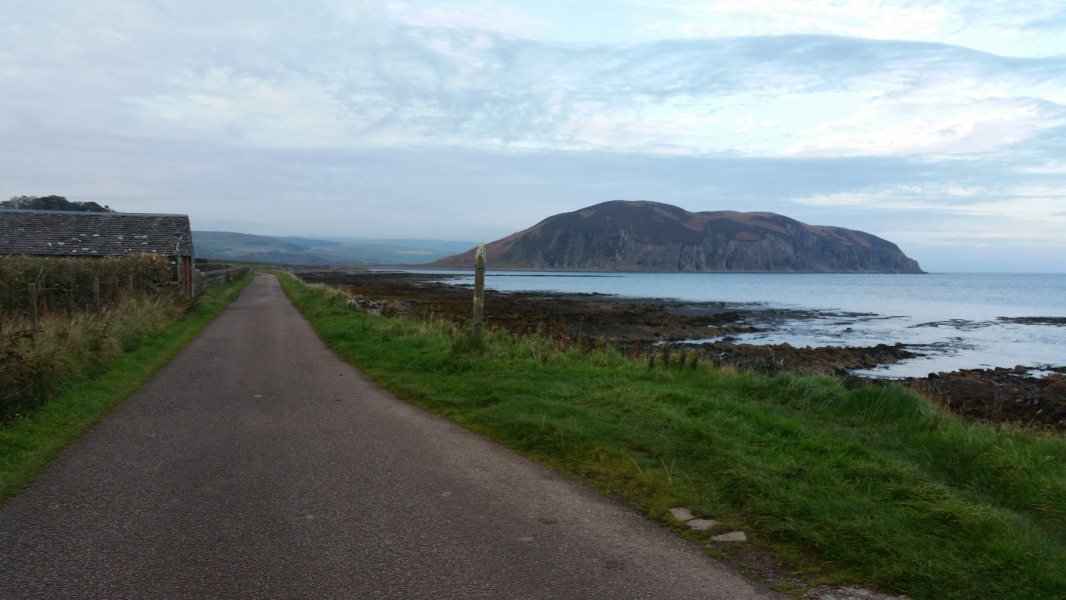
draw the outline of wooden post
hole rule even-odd
[[[99,277],[95,277],[93,281],[93,300],[94,306],[98,311],[101,306],[100,283]]]
[[[30,283],[28,287],[28,296],[30,316],[32,321],[33,329],[38,330],[37,294],[36,285],[35,283]]]
[[[74,311],[74,300],[73,283],[68,291],[68,299],[67,306],[68,318],[73,319]]]
[[[485,267],[486,257],[484,244],[479,244],[476,254],[475,263],[475,275],[473,307],[473,336],[478,337],[482,336],[484,309],[484,287]]]
[[[129,292],[131,296],[134,292],[134,278],[133,274],[128,275],[129,285]]]

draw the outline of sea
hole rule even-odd
[[[918,275],[859,274],[622,273],[490,271],[486,273],[486,287],[500,291],[602,294],[626,298],[657,298],[697,303],[721,303],[723,309],[750,312],[749,325],[773,330],[730,336],[737,343],[770,344],[788,343],[796,347],[841,346],[861,347],[901,343],[920,356],[870,370],[855,371],[857,375],[892,378],[921,377],[933,372],[963,369],[1026,366],[1036,375],[1047,374],[1047,369],[1066,366],[1066,274],[935,273]],[[465,276],[447,281],[454,284],[472,284],[471,271],[412,271]],[[712,341],[719,338],[710,337],[693,341]]]

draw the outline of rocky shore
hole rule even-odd
[[[1031,376],[1029,367],[1017,366],[1015,368],[975,369],[934,373],[923,379],[908,380],[909,384],[940,400],[954,412],[988,422],[1015,422],[1027,425],[1044,425],[1066,430],[1066,368],[1055,368],[1056,372],[1040,377]]]
[[[921,391],[958,414],[988,422],[1013,422],[1025,425],[1066,429],[1066,368],[1045,377],[1035,377],[1029,367],[964,370],[931,374],[921,379],[887,380],[854,377],[850,373],[919,356],[905,345],[794,347],[788,344],[764,345],[737,343],[731,336],[768,330],[765,324],[791,319],[817,318],[816,314],[763,308],[740,310],[718,303],[697,303],[650,299],[637,299],[591,294],[503,293],[487,289],[485,307],[486,325],[503,328],[517,335],[547,330],[575,341],[583,334],[589,340],[605,339],[631,353],[651,351],[653,344],[664,342],[699,353],[708,363],[769,372],[789,371],[838,377],[848,386],[899,383]],[[470,287],[448,284],[449,275],[306,268],[294,273],[303,280],[342,287],[361,308],[417,318],[442,318],[462,324],[470,318]]]

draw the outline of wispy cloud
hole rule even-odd
[[[1022,0],[1018,2],[957,0],[854,0],[843,2],[832,0],[669,0],[651,3],[646,0],[636,0],[633,4],[654,9],[655,17],[643,21],[638,30],[646,35],[659,38],[813,34],[944,43],[965,46],[989,52],[1017,56],[1049,56],[1066,52],[1066,9],[1059,3],[1042,0]]]
[[[545,24],[535,17],[513,6],[503,5],[482,0],[478,2],[450,2],[428,6],[402,0],[386,0],[383,4],[386,14],[395,21],[408,25],[430,28],[471,29],[526,38],[535,38],[543,34],[546,28]]]
[[[891,231],[891,238],[901,243],[928,245],[988,242],[1037,244],[1047,248],[1066,249],[1066,182],[1049,179],[1038,181],[1011,180],[1000,175],[985,179],[986,186],[968,188],[938,183],[915,185],[885,185],[834,193],[819,193],[792,199],[798,204],[852,211],[882,212],[891,211],[901,214],[923,215],[923,224],[905,231]]]
[[[11,143],[0,155],[0,180],[10,194],[75,192],[86,197],[121,196],[132,207],[154,211],[160,202],[182,202],[213,223],[253,217],[265,233],[274,213],[249,217],[246,208],[257,203],[314,202],[300,222],[335,223],[373,223],[374,230],[387,230],[390,211],[425,214],[424,224],[407,219],[404,226],[427,232],[445,222],[461,237],[524,226],[529,219],[611,198],[645,198],[677,202],[693,209],[727,208],[777,210],[806,220],[942,241],[982,237],[1061,244],[1066,145],[1066,55],[1013,58],[942,43],[958,32],[989,31],[999,14],[1020,37],[1058,44],[1061,9],[1046,3],[812,2],[674,2],[661,26],[682,16],[694,24],[689,38],[617,44],[551,42],[555,3],[338,0],[278,5],[238,0],[221,4],[204,1],[58,0],[43,4],[14,2],[0,6],[0,131]],[[459,216],[446,197],[465,198],[483,209]],[[781,17],[754,19],[756,8]]]
[[[4,65],[16,91],[0,101],[12,114],[37,112],[43,100],[68,106],[71,93],[84,100],[74,111],[55,111],[77,122],[177,138],[206,137],[233,143],[299,147],[413,144],[624,150],[678,154],[712,153],[853,155],[862,154],[965,153],[993,151],[1062,125],[1066,58],[1009,59],[942,45],[818,36],[796,36],[655,42],[628,46],[579,47],[533,42],[474,29],[414,27],[392,23],[371,9],[361,22],[322,10],[300,15],[283,28],[254,16],[195,29],[195,45],[181,46],[190,28],[168,13],[146,11],[137,22],[143,33],[115,25],[79,28],[62,20],[41,25],[67,40],[69,48],[58,55],[10,54]],[[10,44],[31,43],[29,30],[10,37]]]

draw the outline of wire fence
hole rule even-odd
[[[178,264],[162,255],[143,254],[120,257],[82,258],[0,255],[0,425],[35,410],[66,382],[92,375],[125,352],[133,351],[196,305],[196,299],[209,289],[246,275],[250,267],[226,268],[204,272],[198,269],[190,273],[193,298],[186,298],[177,279]]]
[[[116,302],[126,294],[139,294],[180,293],[180,287],[177,283],[177,266],[174,260],[158,254],[136,254],[127,256],[83,257],[50,257],[19,255],[0,255],[0,312],[5,316],[23,315],[34,317],[39,312],[62,310],[70,312],[97,308]]]

